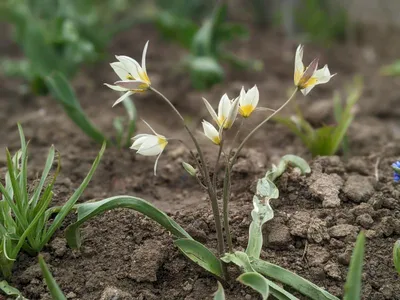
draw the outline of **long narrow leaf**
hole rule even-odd
[[[365,234],[361,231],[358,236],[356,242],[353,252],[347,276],[346,284],[345,285],[344,300],[357,300],[361,299],[362,274],[363,263],[365,243]]]
[[[100,214],[106,211],[118,208],[127,208],[132,209],[141,213],[153,220],[169,231],[175,236],[179,238],[191,238],[189,234],[171,218],[148,202],[140,198],[129,196],[117,196],[109,198],[100,201],[80,204],[78,208],[78,217],[76,222],[68,226],[65,233],[68,244],[71,248],[78,248],[81,246],[80,227],[83,223]]]
[[[98,155],[97,156],[89,172],[79,187],[74,193],[69,200],[65,203],[46,233],[41,243],[42,248],[50,239],[53,235],[56,230],[60,227],[64,219],[69,213],[73,208],[73,207],[86,188],[90,181],[103,155],[106,148],[106,142],[103,142],[103,144]]]
[[[221,262],[210,250],[200,243],[192,239],[183,238],[175,241],[174,240],[174,244],[182,251],[184,255],[209,272],[223,279],[223,271]]]
[[[20,136],[21,146],[21,162],[20,171],[19,184],[21,195],[21,201],[23,209],[23,215],[26,216],[29,207],[28,204],[28,194],[27,173],[27,159],[28,161],[27,152],[27,146],[24,133],[20,124],[18,124],[18,128]]]
[[[38,199],[39,201],[40,194],[42,190],[49,173],[52,167],[54,161],[55,151],[53,144],[50,148],[46,161],[42,174],[41,178],[38,184],[35,189],[35,191],[32,196],[29,202],[29,204],[33,206],[33,207],[36,206]]]
[[[214,296],[213,300],[225,300],[225,293],[222,285],[218,280],[218,288],[214,295]]]
[[[71,119],[84,133],[90,137],[95,141],[99,143],[103,143],[103,141],[107,141],[106,137],[97,129],[96,129],[82,109],[71,86],[69,84],[67,80],[62,73],[57,72],[50,76],[46,77],[45,81],[54,97],[57,102],[62,105],[63,109]]]
[[[269,286],[267,281],[263,276],[256,272],[246,272],[238,277],[237,280],[243,284],[250,287],[254,290],[261,294],[263,300],[267,299],[269,295]]]
[[[53,300],[65,300],[67,299],[58,285],[51,273],[49,269],[42,256],[40,254],[39,257],[39,262],[41,270],[47,286],[49,290]]]
[[[316,285],[292,272],[281,267],[259,259],[255,259],[251,261],[252,267],[259,273],[290,286],[304,295],[312,299],[327,300],[339,300],[339,299]]]

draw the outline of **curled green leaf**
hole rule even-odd
[[[237,280],[243,284],[250,287],[256,291],[261,294],[263,300],[267,299],[269,295],[269,286],[267,281],[263,276],[256,272],[247,272],[238,277]]]

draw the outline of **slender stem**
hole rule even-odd
[[[186,125],[183,117],[167,97],[153,87],[149,87],[153,91],[166,101],[167,103],[175,112],[182,121],[185,129],[187,131],[193,142],[199,155],[200,161],[202,166],[203,172],[205,178],[207,189],[210,199],[216,228],[218,245],[218,254],[221,256],[224,252],[224,244],[222,226],[217,199],[216,192],[213,187],[207,165],[202,151],[198,142],[191,131]]]
[[[231,170],[229,162],[229,157],[227,157],[226,160],[225,174],[223,190],[223,216],[225,232],[226,237],[229,251],[231,253],[233,253],[232,239],[230,231],[229,218],[229,207],[228,207],[230,195],[231,175]]]
[[[203,177],[205,177],[203,171],[204,171],[199,162],[197,158],[193,152],[185,142],[179,139],[175,139],[183,144],[184,146],[189,152],[196,164],[196,165],[200,172]],[[171,140],[173,139],[168,139]]]
[[[221,154],[223,149],[224,140],[222,137],[219,147],[218,155],[216,161],[214,169],[213,180],[213,187],[216,194],[217,192],[217,178],[219,162]]]
[[[297,87],[287,101],[274,112],[265,119],[250,132],[244,139],[239,146],[232,159],[230,163],[230,167],[232,168],[238,155],[245,144],[259,128],[260,128],[273,117],[281,111],[294,97],[298,90],[298,88]]]

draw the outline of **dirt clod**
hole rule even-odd
[[[366,229],[370,229],[374,222],[373,218],[368,214],[361,214],[363,215],[359,215],[356,220],[357,224],[358,224],[364,228]]]
[[[344,186],[343,191],[346,197],[350,200],[357,203],[364,202],[368,201],[370,197],[374,192],[374,188],[370,181],[368,177],[357,175],[350,175],[346,181]]]
[[[332,174],[318,173],[313,175],[310,179],[314,181],[312,183],[310,186],[310,191],[313,196],[321,200],[324,208],[330,208],[339,207],[340,205],[339,191],[343,184],[343,179],[336,174]]]
[[[345,237],[351,235],[353,236],[357,234],[359,229],[358,228],[358,227],[353,225],[347,224],[340,224],[329,228],[329,232],[330,236],[337,238],[340,238]]]

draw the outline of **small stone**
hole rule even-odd
[[[307,250],[307,259],[311,267],[312,266],[320,266],[327,262],[328,261],[330,257],[330,253],[325,249],[324,248],[317,245],[310,244],[310,245]]]
[[[69,299],[77,298],[75,297],[77,296],[74,292],[70,292],[66,294],[66,298]]]
[[[341,274],[340,269],[338,265],[339,264],[333,263],[328,263],[324,268],[324,270],[328,277],[329,277],[336,280],[341,280]]]
[[[385,198],[387,197],[383,198],[383,201],[382,206],[389,209],[395,209],[396,207],[397,202],[396,199],[392,198]]]
[[[345,243],[343,241],[333,238],[330,239],[330,244],[333,248],[338,249],[344,248],[345,247]]]
[[[330,208],[339,207],[341,201],[339,197],[339,192],[343,184],[342,178],[336,174],[331,174],[319,173],[317,177],[313,175],[310,180],[314,180],[310,185],[310,191],[312,195],[316,198],[320,199],[324,208]]]
[[[383,285],[379,290],[383,295],[385,298],[386,299],[393,299],[393,288],[390,286],[386,284],[387,285]]]
[[[345,251],[345,252],[339,254],[338,257],[338,262],[341,264],[346,266],[350,264],[350,262],[352,254],[352,250],[351,248],[347,248]]]
[[[383,217],[379,225],[379,229],[383,232],[383,234],[387,237],[393,234],[394,228],[394,219],[391,217]]]
[[[369,214],[371,215],[374,211],[373,207],[368,203],[360,203],[359,205],[351,209],[350,210],[350,211],[353,215],[358,216],[364,214]]]
[[[370,181],[368,177],[356,175],[350,175],[346,181],[344,186],[343,191],[347,198],[352,201],[358,203],[363,202],[367,202],[372,194],[374,193],[374,188]]]
[[[292,241],[290,233],[288,227],[283,224],[276,223],[272,223],[272,224],[273,225],[268,227],[268,232],[266,241],[268,247],[276,249],[286,249]]]
[[[193,284],[189,283],[190,282],[185,282],[183,286],[183,290],[189,292],[193,289]]]
[[[291,235],[300,237],[305,238],[307,237],[307,233],[309,225],[311,221],[311,218],[309,213],[307,212],[303,212],[299,211],[301,212],[295,212],[291,217],[289,220],[288,225],[290,229],[290,233]]]
[[[330,236],[337,238],[344,237],[351,235],[357,234],[359,229],[357,228],[359,227],[347,224],[341,224],[339,225],[334,226],[330,228],[329,227],[329,232]]]
[[[328,233],[326,222],[318,218],[313,218],[315,219],[312,219],[307,230],[307,237],[308,241],[318,243],[320,243],[325,240],[329,240],[330,237]]]
[[[357,224],[358,224],[364,228],[367,229],[371,228],[372,224],[373,226],[374,221],[370,215],[368,214],[363,214],[359,216],[358,216],[356,220]]]
[[[101,295],[100,300],[127,300],[132,299],[132,295],[128,293],[114,287],[110,286],[107,286],[103,291]]]
[[[369,165],[366,160],[361,157],[352,157],[354,158],[350,158],[347,164],[347,171],[350,172],[356,172],[362,175],[367,175],[371,173],[371,171],[369,167]]]
[[[251,300],[252,298],[253,297],[249,294],[246,294],[245,296],[245,300]]]
[[[380,193],[376,193],[370,198],[368,202],[373,208],[373,209],[378,210],[382,208],[383,202],[383,198],[384,198],[382,194]]]
[[[381,234],[375,230],[366,230],[365,233],[366,238],[369,239],[373,239],[381,236],[383,234]]]

